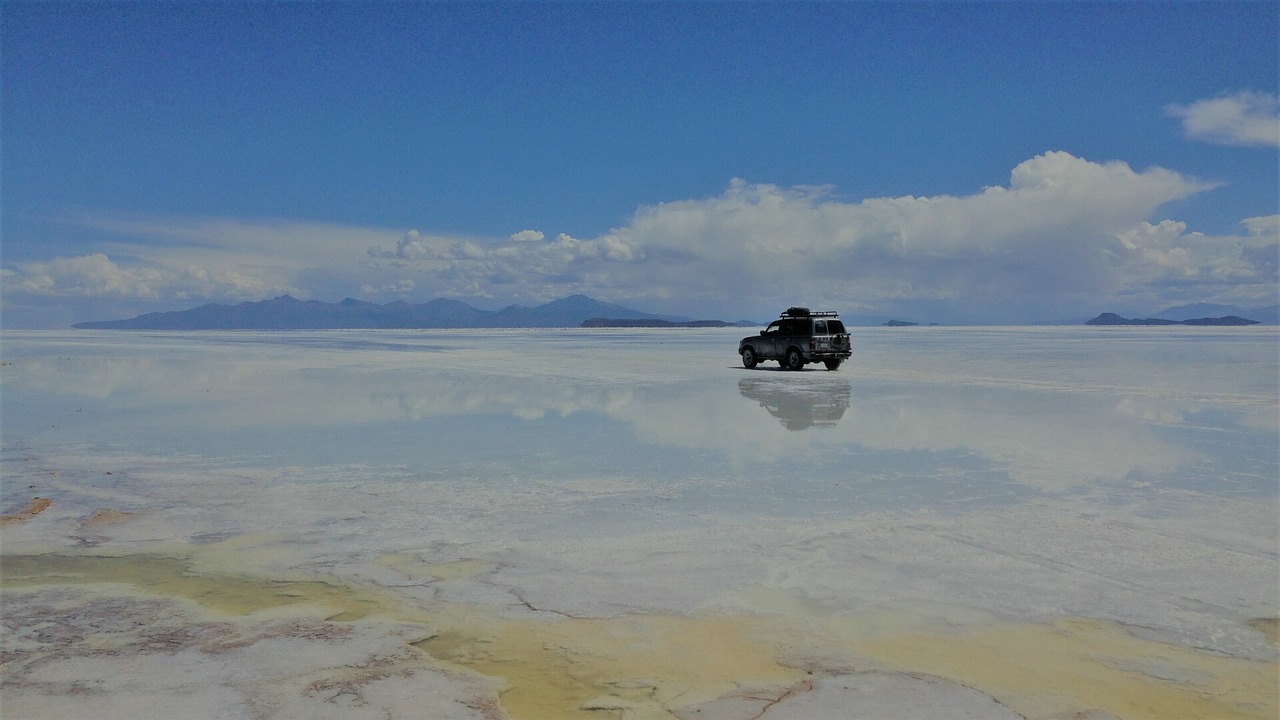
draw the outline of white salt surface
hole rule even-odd
[[[1248,662],[1275,663],[1276,647],[1253,621],[1277,618],[1280,569],[1277,548],[1277,337],[1275,328],[875,328],[854,332],[855,356],[837,372],[741,368],[734,351],[743,330],[374,331],[238,333],[8,332],[3,336],[3,512],[15,513],[35,496],[54,501],[43,513],[0,529],[4,555],[156,553],[191,558],[196,572],[338,580],[390,595],[426,616],[459,607],[472,616],[558,628],[577,619],[751,617],[794,634],[777,656],[812,675],[752,696],[743,687],[708,698],[664,701],[667,712],[700,717],[827,717],[855,694],[865,717],[880,717],[912,697],[915,717],[1017,717],[996,695],[926,673],[902,674],[860,654],[856,643],[896,633],[941,632],[1079,618],[1111,624],[1146,640]],[[136,716],[141,702],[163,717],[402,716],[428,705],[441,717],[495,717],[518,712],[500,702],[503,676],[484,672],[481,661],[437,662],[407,644],[433,635],[429,622],[373,616],[339,625],[342,636],[299,630],[312,620],[204,617],[197,600],[161,596],[168,622],[188,629],[229,622],[244,648],[192,643],[161,652],[138,639],[161,611],[143,603],[134,630],[95,631],[69,644],[22,630],[44,608],[54,626],[83,624],[103,594],[127,598],[134,591],[125,577],[116,585],[5,587],[4,717]],[[604,689],[572,708],[593,717],[644,717],[648,707]],[[1195,682],[1193,667],[1117,659],[1110,665],[1158,682]],[[326,694],[324,680],[361,659],[392,668]],[[195,690],[176,667],[220,679]],[[59,612],[43,593],[70,593]]]

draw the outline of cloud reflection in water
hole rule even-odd
[[[794,472],[828,472],[833,458],[878,454],[877,467],[841,461],[845,478],[856,481],[860,473],[890,474],[891,464],[914,467],[930,457],[980,459],[990,472],[1048,493],[1140,476],[1149,482],[1189,465],[1232,467],[1226,444],[1177,438],[1196,425],[1265,444],[1275,412],[1263,399],[1225,387],[1204,387],[1215,366],[1235,359],[1214,347],[1181,345],[1171,364],[1134,372],[1135,354],[1160,351],[1110,338],[1081,355],[1081,345],[1009,330],[1003,358],[988,337],[958,331],[929,334],[927,347],[913,347],[914,336],[875,336],[839,373],[746,371],[725,365],[733,341],[728,333],[445,333],[79,334],[41,345],[49,335],[18,336],[6,342],[6,433],[10,438],[51,433],[127,448],[280,455],[414,466],[486,458],[501,472],[546,473],[521,458],[555,457],[554,472],[587,475],[602,463],[628,474],[692,472],[730,477],[786,459]],[[1023,346],[1028,341],[1049,343],[1042,356]],[[1076,353],[1070,365],[1053,355],[1054,349]]]

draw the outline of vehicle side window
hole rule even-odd
[[[823,335],[827,334],[827,320],[816,320],[814,323],[813,333],[816,335]]]
[[[768,326],[764,332],[766,334],[773,334],[778,333],[781,327],[779,321],[775,321]]]
[[[782,333],[785,335],[791,336],[803,334],[803,324],[807,321],[793,320],[784,320],[782,323]]]

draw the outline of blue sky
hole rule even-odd
[[[927,321],[1020,322],[1074,318],[1106,310],[1145,313],[1196,300],[1258,307],[1276,303],[1279,222],[1278,3],[205,3],[3,3],[2,316],[5,327],[42,327],[280,295],[334,301],[350,296],[377,302],[455,297],[488,309],[581,293],[646,310],[725,319],[766,318],[792,303]]]

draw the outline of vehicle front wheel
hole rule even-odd
[[[832,359],[824,361],[825,366],[829,371],[833,371],[837,370],[840,366],[842,361],[838,359]]]
[[[751,369],[757,366],[758,360],[752,348],[750,347],[742,348],[741,355],[744,368]]]
[[[804,363],[803,358],[799,350],[795,348],[790,348],[787,353],[784,366],[787,370],[797,371],[802,370]]]

